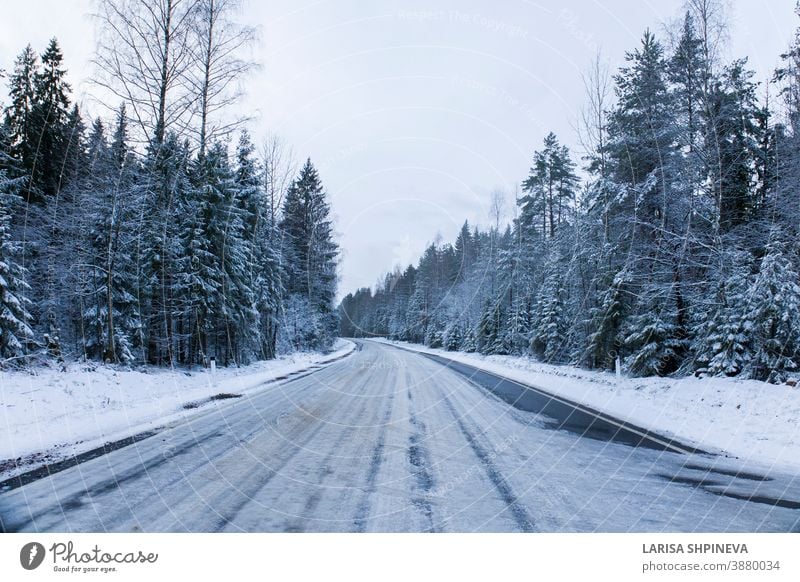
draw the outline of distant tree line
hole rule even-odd
[[[490,354],[529,354],[548,362],[574,364],[593,369],[613,369],[618,357],[629,374],[663,375],[695,372],[780,381],[795,373],[800,363],[800,87],[800,31],[768,86],[760,90],[744,58],[721,63],[723,23],[720,3],[710,0],[689,0],[686,12],[665,43],[648,31],[613,77],[608,77],[599,58],[585,78],[587,97],[580,136],[586,151],[586,180],[578,179],[575,161],[552,133],[546,137],[523,183],[516,220],[506,228],[479,229],[465,223],[454,244],[430,245],[417,265],[393,272],[374,290],[365,288],[347,296],[339,306],[342,336],[385,336],[447,349]]]
[[[101,35],[97,56],[97,83],[121,100],[112,120],[87,119],[72,100],[62,54],[55,38],[41,55],[26,46],[8,73],[9,98],[0,127],[0,365],[22,364],[36,358],[73,356],[111,362],[136,362],[166,365],[203,363],[213,356],[222,364],[242,363],[297,349],[329,349],[337,333],[336,293],[338,256],[326,193],[310,159],[297,174],[280,142],[272,138],[259,153],[239,118],[226,117],[238,96],[238,80],[254,66],[237,56],[253,32],[234,23],[238,4],[232,0],[108,0],[99,3]]]

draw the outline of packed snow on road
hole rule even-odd
[[[461,374],[418,354],[367,341],[351,356],[295,380],[253,393],[177,423],[146,439],[0,494],[0,518],[6,531],[245,531],[430,532],[644,531],[785,532],[800,529],[800,501],[794,497],[797,475],[777,470],[743,473],[737,461],[707,454],[684,454],[586,437],[571,431],[553,429],[545,416],[515,408]]]
[[[209,368],[169,369],[152,366],[129,367],[77,362],[56,366],[0,374],[0,422],[5,436],[0,441],[0,481],[42,465],[57,462],[110,442],[171,423],[265,387],[276,381],[299,374],[344,356],[355,348],[351,341],[339,340],[330,354],[304,352],[240,367],[217,367],[213,374]]]
[[[551,393],[591,407],[620,419],[696,446],[738,458],[743,463],[800,472],[800,387],[788,385],[774,385],[758,381],[716,377],[648,378],[618,377],[612,373],[586,370],[572,366],[546,364],[527,357],[502,356],[446,351],[403,342],[387,342],[424,353],[435,354],[474,366],[520,382],[540,387]]]

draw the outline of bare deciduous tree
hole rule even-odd
[[[588,69],[582,76],[586,99],[585,105],[582,107],[577,132],[579,142],[584,151],[584,156],[589,162],[589,170],[595,172],[603,179],[608,177],[607,151],[608,135],[607,127],[608,119],[608,113],[612,105],[612,80],[608,65],[599,50]],[[607,211],[609,201],[607,188],[602,188],[602,202],[604,210],[602,214],[604,239],[608,240],[609,230]]]
[[[255,29],[236,22],[234,15],[240,7],[240,0],[197,0],[191,38],[192,62],[187,79],[191,92],[196,98],[196,114],[200,117],[197,130],[200,153],[204,152],[207,144],[218,138],[228,134],[247,120],[241,116],[227,121],[221,114],[222,110],[235,102],[243,94],[239,80],[255,67],[255,63],[244,58],[243,53],[256,39]]]
[[[692,15],[697,25],[705,60],[709,69],[709,77],[722,56],[720,52],[728,43],[729,28],[727,15],[729,2],[725,0],[686,0],[685,7]]]
[[[585,155],[591,162],[592,169],[598,172],[600,176],[606,177],[606,156],[605,147],[607,143],[607,113],[611,106],[612,84],[608,66],[602,54],[598,51],[588,69],[582,76],[586,99],[586,103],[581,111],[577,134]]]
[[[261,148],[261,160],[264,173],[264,186],[268,207],[266,211],[271,233],[278,222],[278,214],[282,205],[284,196],[297,172],[297,164],[292,150],[283,139],[274,134],[270,134],[263,140]]]
[[[490,194],[490,198],[489,213],[490,217],[494,222],[494,229],[498,232],[501,223],[505,217],[507,197],[506,192],[499,188],[495,188]]]
[[[166,130],[173,127],[183,128],[188,124],[193,102],[185,76],[194,59],[190,46],[190,38],[198,0],[102,0],[95,15],[99,23],[98,45],[93,62],[98,69],[94,82],[130,104],[130,112],[144,139],[163,143]]]

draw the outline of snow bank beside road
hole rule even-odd
[[[574,367],[544,364],[525,357],[501,356],[487,356],[427,348],[413,344],[376,340],[422,352],[432,353],[507,377],[604,412],[618,418],[709,451],[717,450],[738,458],[744,463],[794,472],[800,471],[800,388],[727,378],[618,378],[611,373],[589,371]]]
[[[44,464],[55,462],[113,441],[175,421],[216,405],[210,398],[220,393],[242,395],[261,388],[266,384],[332,361],[351,353],[356,347],[351,341],[339,340],[330,354],[299,353],[239,368],[218,368],[214,377],[205,369],[184,370],[149,367],[133,370],[93,363],[70,363],[66,372],[48,368],[25,372],[0,372],[0,481]],[[2,461],[21,458],[26,465],[21,468],[10,466]]]

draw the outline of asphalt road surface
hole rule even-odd
[[[0,520],[5,531],[94,532],[98,531],[419,532],[656,531],[800,531],[800,509],[785,501],[793,476],[740,475],[705,455],[684,454],[593,439],[556,428],[542,415],[517,409],[453,370],[422,356],[373,342],[362,342],[354,355],[303,378],[269,387],[249,397],[217,403],[212,409],[140,441],[0,495]]]

